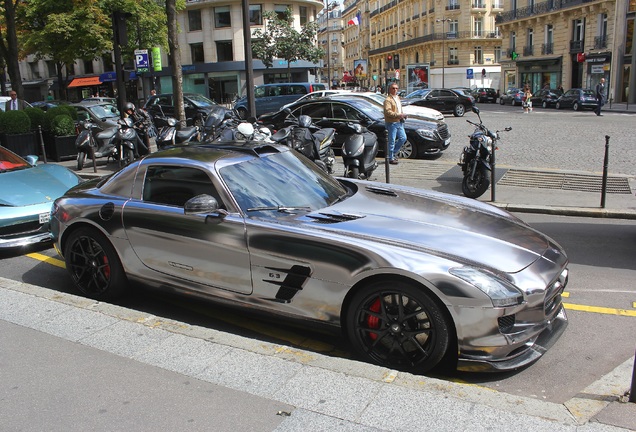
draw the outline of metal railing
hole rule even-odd
[[[519,8],[501,13],[496,18],[496,23],[500,24],[508,21],[512,21],[530,17],[536,15],[547,13],[552,11],[574,7],[587,3],[595,2],[599,0],[547,0],[547,1]]]

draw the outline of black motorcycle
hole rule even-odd
[[[259,141],[264,141],[273,142],[271,139],[271,130],[258,121],[254,118],[242,119],[236,110],[228,110],[224,115],[223,120],[214,128],[214,132],[206,139],[209,141],[237,142]]]
[[[345,169],[345,177],[360,179],[369,179],[371,175],[378,165],[376,159],[379,148],[378,140],[376,134],[371,132],[366,128],[357,123],[350,122],[345,125],[351,133],[342,145],[342,156]]]
[[[302,115],[298,118],[292,115],[290,110],[289,115],[284,122],[289,125],[273,134],[271,139],[276,142],[283,143],[302,154],[311,160],[326,172],[330,174],[334,173],[335,155],[331,145],[335,137],[335,129],[331,128],[321,128],[313,123],[311,117],[306,115]]]
[[[117,154],[120,167],[122,162],[126,165],[134,161],[137,156],[148,153],[148,149],[140,137],[133,121],[130,117],[124,119],[120,119],[117,121],[118,127],[116,139]]]
[[[197,126],[178,127],[178,121],[172,117],[154,117],[155,124],[158,128],[158,134],[156,139],[156,143],[159,150],[177,144],[186,144],[191,142],[200,140],[200,128]]]
[[[484,194],[490,185],[490,173],[493,169],[494,156],[494,152],[496,145],[500,138],[499,133],[503,131],[492,131],[484,126],[477,107],[473,107],[472,111],[478,115],[479,124],[469,120],[465,120],[476,127],[474,131],[469,138],[469,145],[465,147],[458,163],[463,172],[462,191],[465,196],[471,198],[477,198]],[[512,127],[507,127],[504,131],[511,131]]]
[[[77,169],[82,171],[87,157],[91,159],[112,158],[115,160],[119,159],[118,150],[116,143],[117,138],[118,128],[115,126],[102,130],[97,124],[87,121],[79,122],[80,132],[75,142],[76,147],[78,151],[77,160]]]

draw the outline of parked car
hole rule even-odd
[[[519,105],[520,107],[523,103],[523,98],[524,94],[523,89],[515,88],[509,88],[504,94],[500,95],[499,101],[501,105],[509,104],[513,106]]]
[[[477,88],[472,91],[472,95],[475,99],[475,101],[481,103],[485,102],[496,103],[497,101],[497,91],[493,88]]]
[[[46,111],[51,108],[57,107],[61,105],[68,105],[72,102],[60,100],[44,100],[46,101],[41,101],[33,102],[31,105],[34,107],[42,109],[44,111]]]
[[[96,96],[94,97],[90,97],[82,99],[82,102],[105,102],[117,106],[117,98],[111,97],[100,97]]]
[[[296,101],[305,95],[320,90],[327,90],[326,84],[304,82],[306,83],[284,83],[266,84],[255,87],[254,94],[256,109],[255,117],[259,117],[264,114],[278,111],[284,106]],[[234,105],[234,108],[242,118],[246,118],[248,110],[247,101],[247,96],[243,96],[242,98],[238,99]]]
[[[406,98],[401,101],[404,106],[409,105],[422,106],[434,109],[443,113],[452,113],[455,117],[460,117],[464,115],[466,111],[470,111],[474,103],[474,99],[458,91],[450,89],[424,89],[419,91],[418,96]]]
[[[450,89],[453,90],[459,93],[469,97],[474,105],[476,101],[472,94],[472,89],[468,87],[454,87]]]
[[[555,106],[558,99],[563,93],[562,91],[555,89],[544,89],[538,90],[530,99],[534,107],[540,106],[544,108]]]
[[[555,105],[556,109],[567,108],[571,108],[575,111],[579,111],[585,109],[595,109],[597,105],[596,91],[592,89],[585,89],[575,88],[566,91],[563,95],[559,97]]]
[[[6,102],[12,99],[8,96],[0,96],[0,111],[4,111],[5,110]],[[29,102],[25,101],[27,107],[31,107],[32,106]]]
[[[348,95],[332,95],[327,98],[299,101],[288,108],[297,119],[300,115],[307,115],[311,117],[313,122],[319,126],[336,129],[336,136],[332,145],[336,149],[340,149],[347,137],[354,133],[350,128],[346,126],[347,122],[354,122],[359,123],[377,135],[381,151],[384,149],[386,141],[384,116],[382,108],[376,103],[360,97],[352,97]],[[401,158],[414,158],[427,155],[439,154],[450,145],[450,133],[446,122],[411,118],[407,118],[404,124],[407,140],[398,154]],[[276,130],[280,129],[285,126],[285,120],[289,114],[284,110],[262,116],[258,119],[266,125],[270,125]]]
[[[213,111],[220,114],[221,119],[227,110],[225,107],[219,105],[215,102],[202,95],[194,93],[184,93],[184,106],[187,125],[203,126],[206,118]],[[170,117],[177,118],[174,106],[174,101],[173,94],[169,93],[150,96],[144,107],[152,116],[160,116],[164,115]]]
[[[69,188],[78,184],[81,180],[74,172],[65,167],[55,164],[37,164],[38,157],[34,155],[23,158],[4,147],[0,146],[0,205],[0,249],[7,249],[41,243],[51,242],[52,238],[49,229],[49,222],[53,201],[64,194]]]
[[[433,191],[381,183],[332,177],[288,147],[259,142],[242,146],[206,144],[173,148],[148,155],[107,178],[93,180],[72,189],[55,202],[51,225],[56,250],[63,256],[70,281],[78,292],[102,302],[130,293],[129,282],[139,282],[151,289],[165,289],[202,301],[214,301],[294,321],[305,326],[319,325],[345,337],[361,359],[391,369],[423,374],[443,361],[446,366],[468,371],[515,370],[535,362],[553,345],[568,325],[562,297],[568,278],[568,259],[561,246],[506,211],[479,201]]]
[[[89,121],[99,126],[103,130],[112,127],[117,126],[117,120],[121,117],[119,111],[116,106],[108,102],[79,102],[81,103],[70,104],[77,110],[78,116],[78,121]]]

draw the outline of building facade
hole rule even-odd
[[[497,17],[497,23],[503,35],[504,57],[502,61],[503,84],[505,88],[529,85],[533,92],[546,85],[555,88],[561,85],[564,89],[575,88],[594,88],[601,78],[606,78],[610,101],[626,102],[632,59],[632,46],[634,31],[634,15],[636,11],[636,0],[554,0],[540,1],[524,0],[506,0],[503,13]]]

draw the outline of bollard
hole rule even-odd
[[[385,154],[385,171],[386,183],[390,183],[390,167],[388,139],[388,130],[385,129],[385,150],[384,148]]]
[[[602,181],[601,202],[601,208],[605,208],[606,192],[607,183],[608,169],[608,164],[609,144],[610,136],[606,135],[605,137],[606,141],[605,146],[605,150]]]
[[[633,367],[632,378],[631,386],[630,391],[629,402],[634,403],[636,403],[636,353],[635,355],[635,359]]]
[[[40,145],[44,163],[48,163],[47,160],[46,151],[43,137],[41,125],[38,125],[38,130],[40,141]]]

